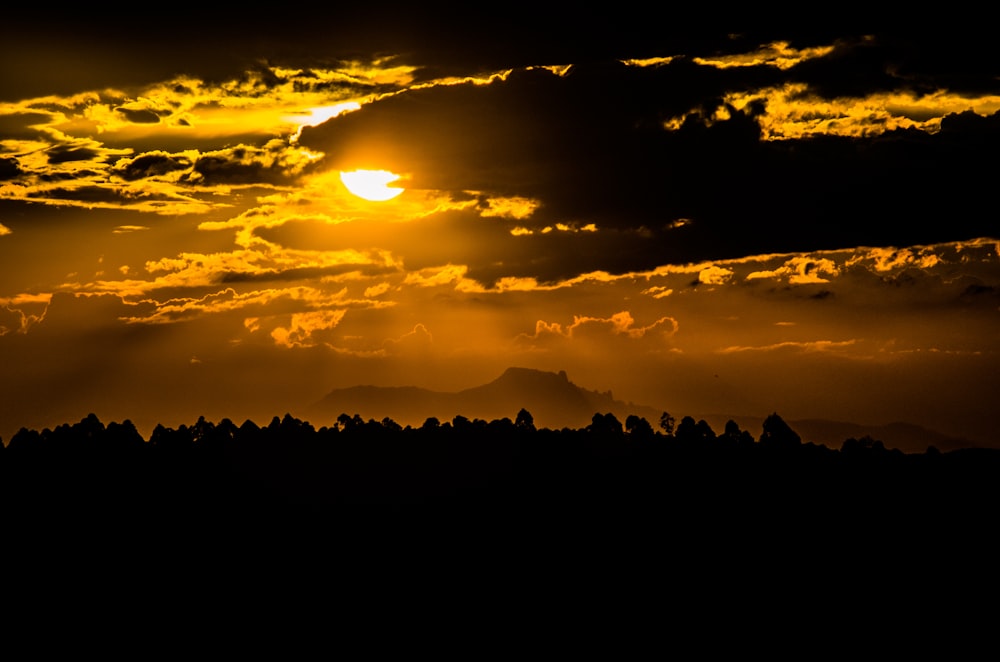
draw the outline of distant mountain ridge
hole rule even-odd
[[[413,386],[386,387],[363,385],[333,390],[307,408],[306,415],[315,425],[330,425],[341,413],[379,421],[387,417],[402,425],[420,426],[430,416],[446,422],[459,415],[472,419],[494,420],[506,417],[514,420],[521,407],[531,413],[536,426],[554,429],[587,427],[596,413],[613,413],[622,423],[632,414],[645,418],[657,430],[661,413],[668,411],[679,421],[684,416],[706,421],[718,435],[723,431],[727,420],[733,420],[757,439],[765,416],[710,414],[674,411],[615,399],[610,390],[605,392],[584,389],[570,381],[565,371],[552,372],[511,366],[493,382],[455,392],[440,392]],[[887,448],[897,448],[908,453],[923,453],[932,445],[942,451],[977,446],[972,442],[909,423],[899,422],[882,425],[872,425],[817,419],[785,420],[803,440],[839,449],[845,439],[867,436],[882,441]]]
[[[564,370],[557,373],[527,368],[510,367],[493,382],[455,392],[441,392],[411,386],[397,387],[357,386],[333,390],[308,408],[308,416],[320,420],[331,420],[343,413],[379,420],[387,416],[402,425],[420,425],[431,416],[445,423],[459,414],[470,419],[492,420],[506,417],[514,419],[522,407],[530,412],[537,427],[559,429],[564,427],[581,428],[590,424],[595,413],[612,413],[623,421],[630,414],[644,417],[655,425],[662,411],[654,408],[614,399],[611,391],[602,392],[585,389],[571,382]]]

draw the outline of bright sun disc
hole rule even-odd
[[[370,201],[384,201],[392,199],[403,192],[403,188],[386,186],[390,183],[400,179],[400,175],[384,170],[355,170],[350,172],[340,171],[340,178],[347,189],[354,195]]]

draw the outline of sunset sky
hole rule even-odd
[[[418,12],[334,12],[305,4],[281,16],[169,15],[128,19],[72,14],[14,16],[0,25],[0,431],[5,444],[21,426],[39,429],[97,414],[104,422],[130,419],[147,435],[154,424],[191,424],[200,416],[262,422],[305,408],[334,388],[362,384],[457,390],[493,381],[509,365],[565,372],[575,384],[680,415],[718,413],[881,423],[907,421],[998,447],[997,408],[1000,383],[1000,224],[997,213],[1000,133],[1000,54],[965,35],[828,29],[747,31],[653,24],[644,16],[488,16],[484,9],[456,20]],[[349,192],[341,172],[387,170],[402,193],[382,202]]]

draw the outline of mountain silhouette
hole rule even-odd
[[[382,387],[367,385],[336,389],[308,408],[306,415],[318,425],[328,424],[341,414],[358,415],[365,419],[380,420],[387,417],[402,425],[420,426],[427,418],[434,417],[445,423],[460,415],[470,419],[494,420],[506,417],[513,420],[522,407],[531,413],[536,426],[557,429],[567,427],[577,429],[589,425],[595,413],[612,413],[623,422],[629,414],[644,417],[655,427],[662,411],[652,407],[616,400],[610,391],[602,392],[585,389],[570,381],[564,370],[557,373],[527,368],[511,367],[492,382],[456,392],[443,392],[414,387]]]
[[[494,420],[507,417],[513,419],[522,408],[530,412],[537,427],[579,429],[591,424],[594,414],[612,413],[623,423],[630,414],[645,418],[656,429],[662,412],[669,411],[678,421],[685,412],[616,400],[610,391],[587,390],[570,381],[565,371],[553,372],[511,366],[496,379],[486,384],[455,392],[441,392],[413,386],[391,387],[364,385],[332,390],[326,396],[306,408],[304,415],[317,426],[330,425],[342,414],[380,421],[387,417],[402,425],[420,426],[431,416],[444,423],[460,415],[470,419]],[[872,425],[821,419],[789,419],[788,424],[806,441],[838,449],[846,439],[867,436],[883,441],[887,448],[895,448],[907,453],[923,453],[931,445],[943,451],[977,446],[972,442],[907,422]],[[710,414],[689,413],[696,420],[705,420],[717,434],[721,432],[729,419],[756,437],[760,433],[764,415]]]

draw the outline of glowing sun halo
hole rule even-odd
[[[353,171],[340,171],[340,178],[347,189],[354,195],[370,201],[384,201],[392,199],[403,192],[403,188],[386,186],[390,183],[400,179],[400,175],[384,170],[355,170]]]

